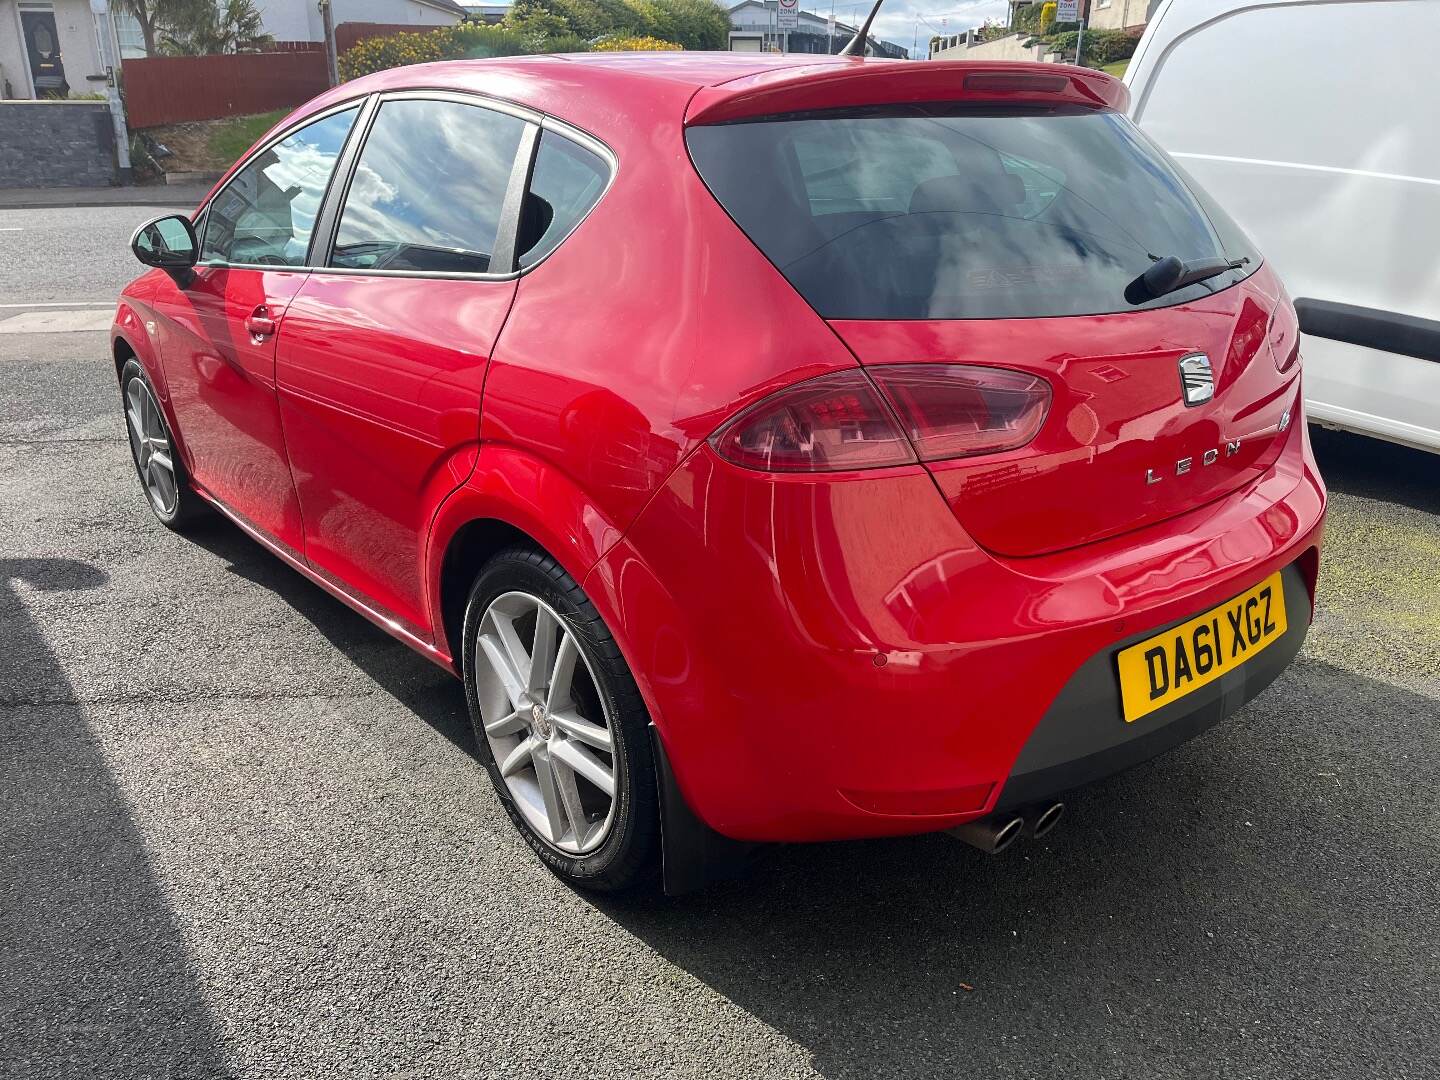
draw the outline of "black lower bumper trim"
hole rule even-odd
[[[1283,570],[1287,632],[1255,657],[1211,683],[1129,725],[1123,721],[1115,653],[1165,630],[1161,627],[1131,637],[1088,660],[1070,680],[1027,740],[997,803],[996,810],[1007,810],[1046,799],[1109,776],[1164,752],[1218,724],[1268,687],[1301,650],[1311,616],[1309,589],[1294,565]]]

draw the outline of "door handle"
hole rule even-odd
[[[266,305],[259,305],[245,320],[245,327],[257,341],[271,335],[276,332],[276,320],[272,318]]]

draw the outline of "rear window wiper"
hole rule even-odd
[[[1126,286],[1125,297],[1130,304],[1140,304],[1167,294],[1189,285],[1210,279],[1228,271],[1241,268],[1249,262],[1248,258],[1237,259],[1213,258],[1184,261],[1173,255],[1155,259],[1150,267]]]

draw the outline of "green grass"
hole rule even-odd
[[[232,163],[251,147],[258,138],[277,123],[290,110],[279,110],[274,112],[232,118],[215,124],[214,130],[210,133],[208,144],[209,155],[217,162]]]
[[[1125,59],[1103,66],[1099,69],[1117,78],[1122,78],[1127,70],[1130,59]]]

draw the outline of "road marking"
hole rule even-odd
[[[74,301],[74,302],[19,303],[0,303],[0,309],[23,309],[27,310],[45,308],[111,308],[115,306],[113,302]]]
[[[0,227],[0,232],[14,232],[23,231],[23,227]]]
[[[112,317],[108,311],[94,310],[74,310],[70,311],[34,311],[13,315],[0,321],[0,335],[17,334],[34,334],[105,331],[110,325]]]

